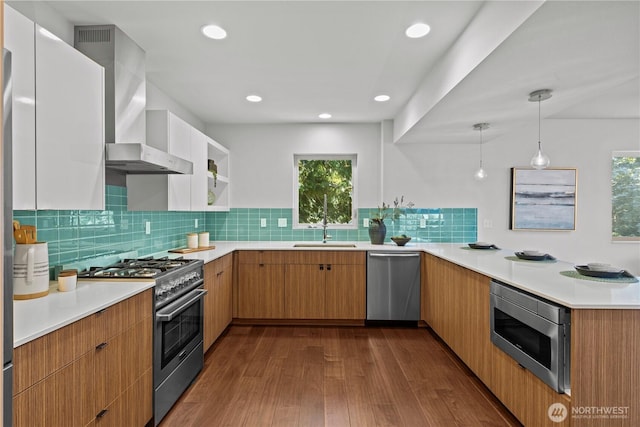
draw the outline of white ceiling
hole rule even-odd
[[[46,1],[48,5],[74,25],[116,24],[146,51],[147,79],[206,123],[296,123],[319,122],[318,113],[331,112],[330,122],[375,122],[400,116],[419,98],[434,96],[423,88],[440,84],[440,94],[416,112],[418,119],[407,131],[394,135],[403,143],[475,143],[478,135],[471,128],[475,122],[491,122],[493,130],[485,132],[486,141],[514,127],[537,121],[537,104],[527,102],[528,92],[546,87],[554,90],[554,96],[542,104],[543,118],[640,118],[640,3],[636,1],[550,1],[544,2],[418,1]],[[495,46],[481,45],[482,58],[477,65],[468,69],[461,78],[445,87],[436,81],[435,72],[444,61],[455,63],[465,59],[451,57],[464,42],[474,50],[478,32],[499,32]],[[524,20],[505,30],[504,22],[479,19],[491,9],[527,9]],[[223,41],[203,39],[198,29],[209,22],[223,26],[230,36]],[[408,39],[403,34],[407,26],[420,20],[429,24],[432,32],[424,39]],[[246,94],[260,94],[265,101],[255,104],[245,101]],[[374,102],[372,97],[383,92],[393,98],[387,103]],[[35,11],[43,3],[19,1],[18,10],[28,3]]]

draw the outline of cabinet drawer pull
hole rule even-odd
[[[328,264],[327,266],[327,270],[330,271],[332,266],[330,265],[332,264]]]
[[[260,262],[259,267],[264,267],[264,265],[265,264],[261,263]]]
[[[105,416],[108,411],[107,409],[104,409],[100,411],[96,416],[96,418],[101,418]]]
[[[103,342],[96,346],[97,351],[98,350],[101,350],[105,348],[108,344],[107,342]]]
[[[105,313],[108,309],[109,308],[106,308],[102,309],[96,312],[96,315],[101,315]]]
[[[324,265],[323,264],[319,264],[319,268],[320,270],[324,270]]]

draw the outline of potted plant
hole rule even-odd
[[[383,244],[386,236],[386,226],[383,219],[389,218],[395,221],[406,212],[406,209],[415,206],[411,201],[404,205],[404,196],[401,196],[399,200],[397,196],[393,202],[393,207],[390,205],[383,202],[381,206],[370,212],[369,235],[372,244]]]

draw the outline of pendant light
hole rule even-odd
[[[479,147],[480,155],[480,165],[479,169],[475,172],[474,177],[476,180],[480,181],[484,180],[487,176],[487,174],[483,168],[482,150],[483,140],[482,135],[482,131],[489,128],[489,123],[478,123],[473,125],[473,129],[480,131],[480,149]]]
[[[533,168],[538,169],[543,169],[547,168],[550,164],[550,160],[548,156],[543,153],[541,149],[541,122],[540,105],[541,101],[548,99],[552,96],[550,89],[541,89],[530,93],[528,100],[531,102],[538,102],[538,149],[536,154],[531,158],[530,164]]]

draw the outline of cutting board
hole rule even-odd
[[[187,248],[173,249],[168,251],[168,252],[173,253],[178,253],[182,254],[203,251],[211,250],[215,249],[215,246],[207,246],[205,247],[191,248]]]

